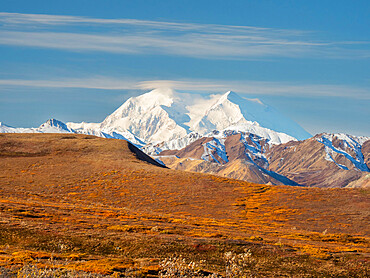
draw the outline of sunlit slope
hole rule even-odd
[[[176,251],[153,246],[154,242],[175,242],[185,240],[211,239],[223,242],[259,240],[262,245],[287,244],[293,254],[307,254],[324,257],[349,252],[361,254],[368,253],[369,215],[368,206],[369,202],[368,191],[361,189],[327,189],[261,185],[206,174],[185,172],[164,168],[122,140],[104,139],[91,136],[70,134],[1,134],[0,140],[0,226],[2,231],[9,229],[24,229],[32,233],[38,231],[50,236],[50,240],[61,237],[78,236],[87,240],[84,248],[94,256],[109,254],[113,256],[163,257]],[[40,247],[30,239],[14,241],[0,241],[0,247],[10,246],[0,259],[4,261],[10,260],[14,251],[21,249],[55,250],[47,244]],[[103,254],[93,248],[97,241],[113,241],[115,247]],[[139,246],[141,238],[148,243]],[[72,248],[62,252],[78,252]],[[182,252],[190,252],[186,247]]]

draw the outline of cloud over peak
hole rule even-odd
[[[13,79],[0,79],[0,87],[7,87],[11,86],[16,88],[23,87],[50,88],[77,88],[90,89],[113,90],[144,90],[146,91],[159,88],[170,88],[176,90],[213,93],[225,92],[230,90],[235,91],[241,94],[268,95],[299,97],[341,97],[355,99],[370,100],[370,94],[368,88],[341,85],[325,84],[309,84],[297,83],[244,80],[216,80],[194,79],[172,80],[145,80],[137,78],[116,78],[100,76],[96,76],[88,78],[69,78],[49,80],[35,80]]]

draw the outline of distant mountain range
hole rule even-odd
[[[172,168],[214,174],[261,183],[327,187],[370,186],[369,168],[370,164],[370,138],[339,134],[320,134],[313,137],[299,125],[281,113],[257,99],[244,98],[230,91],[222,95],[211,95],[207,97],[202,95],[179,93],[169,89],[157,89],[129,99],[101,123],[64,123],[52,118],[37,128],[13,128],[0,122],[0,133],[76,133],[94,135],[101,137],[127,140],[158,160]]]
[[[370,186],[370,175],[369,171],[370,161],[370,139],[365,137],[358,137],[342,134],[320,134],[302,141],[291,141],[286,143],[274,145],[264,138],[248,133],[232,131],[228,133],[218,134],[216,136],[202,137],[180,150],[164,150],[154,157],[159,159],[170,168],[216,174],[228,177],[260,183],[313,186],[324,187],[361,187]]]

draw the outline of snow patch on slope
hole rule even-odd
[[[179,150],[184,148],[199,139],[203,137],[203,136],[198,133],[194,132],[191,132],[183,137],[167,141],[165,141],[158,143],[150,143],[145,145],[141,150],[145,152],[146,154],[151,155],[156,155],[160,153],[165,150]]]
[[[228,162],[229,161],[226,153],[225,143],[225,139],[219,139],[215,138],[210,141],[203,144],[204,149],[204,153],[202,154],[201,159],[204,160],[211,162],[213,161],[219,164],[223,164]],[[218,158],[215,155],[217,154]]]
[[[335,163],[338,167],[344,170],[349,170],[348,167],[347,167],[336,162],[333,158],[334,150],[329,147],[325,145],[325,152],[326,152],[325,156],[325,160]]]
[[[222,131],[220,132],[232,130],[237,132],[240,133],[251,133],[257,135],[266,139],[269,141],[269,144],[279,144],[286,143],[290,141],[297,141],[297,139],[289,135],[269,129],[262,127],[256,122],[245,121],[244,123],[241,123],[237,125],[232,125],[228,127]]]
[[[333,162],[339,167],[344,170],[348,170],[347,167],[336,162],[334,158],[333,159],[334,154],[340,154],[347,158],[358,170],[363,171],[370,171],[364,160],[364,157],[361,151],[361,147],[364,142],[370,139],[369,137],[358,137],[346,134],[329,134],[324,133],[315,139],[320,143],[325,145],[326,156],[326,160]],[[339,147],[335,147],[333,144],[333,140],[340,140]],[[350,150],[354,155],[349,154]]]

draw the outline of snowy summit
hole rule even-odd
[[[267,139],[273,144],[284,143],[293,140],[302,140],[312,136],[296,123],[273,108],[256,99],[244,98],[233,92],[229,91],[224,94],[212,95],[207,96],[194,94],[180,93],[168,88],[159,88],[136,97],[131,97],[101,123],[74,123],[70,122],[66,124],[53,119],[49,120],[38,128],[24,129],[11,128],[4,125],[1,126],[1,132],[68,132],[88,134],[109,138],[126,139],[139,146],[161,142],[169,142],[181,140],[186,144],[188,139],[206,135],[215,131],[233,130],[239,132],[249,132]],[[189,137],[188,134],[196,134]],[[176,145],[177,143],[169,143]]]
[[[109,134],[127,132],[138,139],[146,143],[150,143],[173,140],[181,138],[192,132],[204,135],[214,130],[235,129],[248,132],[252,131],[262,136],[271,135],[269,139],[279,137],[275,143],[281,143],[296,139],[307,139],[311,135],[296,123],[274,109],[255,99],[246,99],[230,91],[222,95],[212,95],[208,97],[193,94],[179,93],[169,89],[156,89],[137,97],[130,98],[100,124],[83,124],[67,123],[68,127],[82,132],[88,130],[99,130]],[[276,132],[285,134],[276,136]]]

